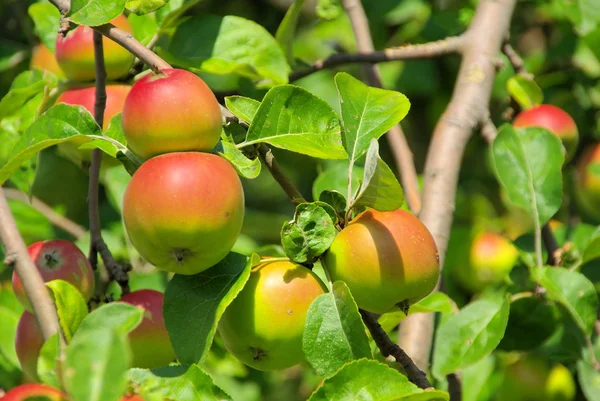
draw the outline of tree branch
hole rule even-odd
[[[6,255],[5,264],[14,266],[15,270],[23,285],[26,294],[31,304],[43,337],[46,340],[59,331],[59,326],[58,319],[55,307],[42,278],[37,268],[29,256],[26,245],[18,230],[14,219],[11,213],[4,193],[4,189],[0,186],[0,239],[4,247]]]
[[[89,259],[93,268],[97,269],[98,255],[99,252],[111,280],[115,280],[121,287],[124,294],[129,292],[128,277],[128,267],[119,265],[115,260],[103,239],[101,232],[100,214],[98,202],[99,198],[99,180],[102,157],[102,151],[95,148],[92,152],[92,156],[89,174],[88,205],[89,210],[90,232],[90,244]],[[96,30],[93,35],[94,41],[94,48],[96,79],[95,94],[94,117],[96,122],[99,126],[103,125],[106,102],[106,72],[104,62],[102,35]]]
[[[532,74],[528,73],[526,70],[524,61],[508,41],[505,41],[501,49],[502,51],[508,59],[513,68],[517,74],[530,78],[533,78]]]
[[[460,37],[449,37],[445,39],[428,43],[408,45],[386,49],[382,51],[372,51],[363,52],[359,49],[360,53],[334,54],[323,60],[318,61],[308,68],[294,72],[290,76],[290,82],[298,80],[318,71],[346,64],[361,63],[375,63],[407,60],[424,59],[459,53],[464,39]]]
[[[427,378],[426,374],[418,368],[407,354],[396,344],[391,340],[378,322],[376,317],[372,313],[362,310],[359,310],[363,320],[377,346],[384,357],[393,356],[399,364],[400,363],[407,375],[408,379],[419,387],[423,389],[433,388]]]
[[[407,202],[410,208],[414,213],[418,213],[421,207],[421,202],[416,170],[414,165],[413,156],[400,125],[396,125],[388,131],[387,136],[388,141],[392,149],[397,166],[400,174],[400,178],[406,197]],[[359,52],[365,54],[374,52],[374,47],[369,28],[368,20],[365,13],[360,0],[343,0],[342,3],[350,19]],[[363,66],[370,86],[383,87],[382,82],[378,67],[373,64],[368,64]],[[453,51],[456,51],[460,46],[462,39],[457,38],[453,38],[443,45],[438,45],[437,48],[441,49],[452,48],[454,45]],[[430,52],[430,47],[436,47],[428,43]],[[452,46],[448,45],[449,42]]]
[[[292,203],[297,204],[306,202],[302,195],[292,182],[283,172],[277,161],[273,155],[271,149],[264,144],[260,144],[258,147],[259,156],[264,164],[266,166],[273,177],[278,183],[292,202]]]
[[[77,239],[83,238],[88,230],[64,216],[57,213],[48,205],[36,197],[30,197],[23,192],[12,188],[5,188],[4,190],[6,198],[9,199],[18,200],[31,205],[35,209],[47,218],[52,224],[68,233]]]
[[[463,58],[452,98],[448,106],[434,131],[425,166],[425,182],[423,194],[423,207],[420,214],[421,221],[426,225],[436,241],[440,257],[440,265],[443,267],[453,215],[459,172],[465,147],[475,128],[487,120],[489,113],[489,101],[494,78],[496,73],[495,57],[499,52],[509,27],[516,0],[481,0],[478,5],[471,24],[464,36],[466,41],[463,47]],[[400,346],[409,354],[421,369],[426,370],[428,366],[433,334],[433,313],[421,313],[409,316],[401,324]]]
[[[560,250],[561,249],[548,223],[546,223],[542,228],[542,238],[546,249],[548,254],[546,263],[551,266],[557,266],[561,264]]]

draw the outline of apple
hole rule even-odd
[[[64,78],[64,74],[59,65],[53,52],[47,47],[43,44],[37,44],[33,49],[30,64],[30,69],[36,68],[47,71],[55,75],[60,78]]]
[[[306,316],[311,303],[320,295],[326,293],[326,288],[311,270],[290,261],[264,262],[253,269],[247,283],[243,289],[225,311],[218,325],[218,330],[227,350],[244,364],[259,370],[275,370],[288,368],[303,361],[302,340]]]
[[[35,317],[31,312],[24,311],[18,323],[15,339],[15,350],[25,376],[32,381],[38,380],[37,371],[37,362],[44,340]]]
[[[44,399],[46,398],[50,401],[62,401],[67,400],[67,396],[58,389],[43,384],[33,383],[21,385],[10,390],[6,393],[2,399],[4,401],[26,401],[30,399]]]
[[[93,38],[93,29],[85,26],[79,26],[69,32],[66,36],[58,35],[56,41],[56,58],[61,68],[68,79],[76,81],[93,81],[95,78],[95,70]],[[134,58],[130,52],[115,42],[107,38],[103,38],[104,61],[107,75],[107,79],[112,80],[119,78],[127,74],[133,64]],[[111,21],[112,24],[126,32],[133,33],[132,27],[124,15],[121,15]]]
[[[179,69],[163,69],[159,75],[151,74],[147,75],[135,83],[126,99],[123,111],[123,128],[129,147],[136,153],[145,158],[168,152],[189,151],[201,151],[210,152],[219,141],[222,124],[222,117],[219,105],[213,93],[203,80],[191,72]]]
[[[60,155],[57,147],[52,147],[42,150],[39,154],[35,178],[31,190],[32,195],[38,198],[53,208],[60,208],[62,213],[70,219],[80,224],[85,225],[88,220],[87,198],[89,177],[81,169],[70,160]]]
[[[123,203],[124,222],[131,242],[143,258],[160,269],[181,274],[195,274],[210,268],[224,258],[232,248],[241,230],[244,214],[244,194],[240,179],[231,164],[221,157],[212,154],[196,152],[163,154],[146,161],[134,174],[125,192]]]
[[[578,206],[582,212],[596,222],[600,222],[600,143],[596,143],[586,148],[578,160],[576,170],[574,186],[575,190],[575,199]]]
[[[86,301],[90,299],[94,292],[95,280],[94,273],[87,258],[75,244],[69,241],[60,239],[36,242],[28,247],[28,251],[29,255],[36,266],[44,282],[60,279],[68,282],[77,288],[82,294]],[[15,270],[12,277],[13,288],[17,298],[29,312],[33,310],[32,309],[20,279]]]
[[[499,234],[488,232],[484,232],[479,234],[474,238],[469,251],[469,262],[461,264],[456,266],[457,280],[463,288],[473,293],[480,292],[488,286],[502,282],[508,276],[518,259],[518,251],[509,240]]]
[[[414,215],[401,209],[390,212],[381,212],[369,209],[361,213],[338,234],[324,258],[325,265],[334,281],[341,280],[347,284],[359,308],[375,313],[383,314],[398,306],[405,311],[407,307],[428,295],[436,286],[440,272],[438,251],[434,239],[428,230]]]
[[[120,302],[127,303],[138,307],[144,309],[144,318],[140,325],[129,334],[129,342],[133,357],[131,367],[150,369],[165,366],[175,360],[176,356],[169,337],[163,318],[163,311],[164,295],[160,292],[153,290],[145,289],[132,292],[125,295],[120,298]]]
[[[560,138],[567,152],[565,161],[569,161],[575,153],[578,144],[579,138],[578,130],[575,122],[570,115],[560,108],[552,105],[543,104],[523,111],[517,115],[513,122],[513,126],[521,128],[532,127],[537,127],[546,128]]]
[[[526,355],[505,368],[504,380],[501,385],[498,395],[498,401],[531,401],[535,400],[544,401],[571,401],[575,398],[576,392],[576,386],[573,377],[567,368],[560,364],[552,366],[545,360],[540,357],[533,355]]]

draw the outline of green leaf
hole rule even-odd
[[[122,14],[125,8],[126,0],[71,0],[71,6],[68,16],[71,21],[77,24],[88,26],[97,26],[105,24]]]
[[[319,196],[319,201],[329,204],[335,211],[339,216],[344,216],[347,206],[347,202],[345,196],[341,193],[337,191],[333,190],[326,190],[321,192]]]
[[[125,376],[130,360],[130,352],[127,346],[126,333],[104,327],[98,327],[94,330],[87,330],[76,334],[66,350],[66,358],[63,371],[63,379],[66,392],[76,401],[118,401],[126,390],[126,380]]]
[[[60,13],[55,6],[48,2],[35,2],[29,6],[28,13],[34,22],[34,29],[35,33],[40,39],[43,44],[54,53],[58,28],[60,25]]]
[[[583,251],[582,264],[584,264],[592,260],[600,258],[600,226],[593,233],[591,238]]]
[[[577,362],[577,374],[579,383],[587,401],[600,401],[600,372],[594,368],[591,356],[587,352],[584,357]],[[600,360],[600,341],[597,337],[593,349],[596,360]]]
[[[169,2],[169,0],[127,0],[125,6],[128,10],[138,15],[144,15],[150,13],[159,9]]]
[[[543,93],[541,89],[534,80],[533,78],[528,78],[521,75],[515,75],[508,79],[507,84],[506,82],[507,89],[512,98],[520,105],[522,109],[527,109],[539,105],[543,102]]]
[[[322,171],[319,174],[313,183],[312,194],[314,199],[319,199],[320,195],[323,191],[330,190],[336,191],[342,194],[347,194],[348,180],[349,161],[335,161]],[[355,193],[360,188],[361,178],[365,172],[363,166],[353,165],[352,170],[352,193]]]
[[[251,123],[260,106],[261,102],[251,98],[240,96],[229,96],[225,98],[225,102],[226,106],[235,116],[249,124]]]
[[[49,289],[57,310],[60,325],[66,341],[70,342],[75,332],[84,318],[88,315],[88,310],[86,302],[79,290],[71,284],[63,280],[53,280],[45,284]]]
[[[379,146],[376,139],[372,139],[366,158],[363,179],[359,191],[351,205],[369,207],[379,211],[392,211],[400,208],[404,201],[404,196],[403,191],[393,172],[382,159],[378,155]]]
[[[598,308],[598,297],[593,283],[580,273],[561,268],[545,267],[544,268],[534,269],[534,279],[547,290],[548,297],[563,305],[569,312],[581,330],[587,335],[591,334],[596,318],[596,312]]]
[[[496,174],[501,185],[507,190],[507,194],[511,202],[529,212],[533,218],[538,220],[540,226],[546,223],[558,210],[562,201],[562,175],[561,171],[564,160],[564,149],[559,138],[545,129],[537,128],[516,129],[506,124],[500,128],[498,135],[492,145],[494,166]]]
[[[410,109],[410,103],[404,95],[398,92],[370,87],[346,73],[340,72],[334,77],[340,100],[342,119],[344,127],[344,145],[350,160],[357,160],[367,152],[372,139],[377,139],[404,118]]]
[[[15,341],[17,327],[20,315],[16,312],[3,305],[0,305],[0,323],[0,354],[15,367],[21,367],[15,349],[14,341]]]
[[[418,313],[439,312],[445,314],[449,314],[453,312],[455,307],[452,300],[445,294],[441,292],[433,292],[425,298],[410,307],[408,315]],[[406,316],[403,311],[396,311],[383,314],[379,317],[378,321],[382,327],[387,333],[395,329]]]
[[[185,21],[178,26],[168,46],[168,57],[172,58],[175,63],[184,67],[193,68],[216,74],[230,74],[235,73],[253,79],[267,79],[276,84],[283,84],[288,82],[290,67],[287,63],[283,51],[277,42],[265,28],[255,22],[239,17],[230,15],[226,16],[203,15],[194,17]]]
[[[297,206],[294,218],[291,222],[284,223],[281,234],[282,245],[286,254],[289,258],[297,263],[312,263],[324,252],[329,248],[337,233],[334,223],[331,216],[323,206],[313,203],[304,203]]]
[[[302,347],[308,361],[318,374],[326,377],[332,375],[346,363],[360,358],[372,358],[368,337],[356,304],[348,288],[344,282],[338,281],[333,284],[333,291],[321,295],[314,300],[309,309],[307,314]]]
[[[462,388],[463,392],[461,401],[475,401],[493,399],[493,386],[490,385],[490,380],[494,373],[496,365],[493,355],[490,355],[480,361],[462,371],[462,376],[463,384]]]
[[[81,138],[85,135],[101,135],[101,130],[89,112],[81,106],[71,106],[64,104],[60,104],[51,108],[41,115],[34,123],[30,125],[12,151],[13,156],[11,160],[0,169],[0,184],[3,184],[20,165],[41,150],[53,145],[77,138]]]
[[[465,368],[475,363],[491,353],[498,345],[504,335],[509,315],[510,303],[508,298],[496,297],[492,299],[480,299],[471,303],[462,309],[458,314],[451,316],[441,324],[436,335],[432,372],[434,376],[440,378],[461,368]]]
[[[216,265],[205,271],[191,276],[175,274],[166,287],[163,313],[167,329],[178,358],[182,363],[192,363],[201,362],[206,358],[214,337],[218,322],[227,307],[235,298],[242,289],[249,277],[251,266],[250,259],[242,255],[231,252]]]
[[[134,37],[144,45],[147,46],[149,43],[158,32],[158,24],[154,15],[142,15],[130,14],[127,18],[132,27]]]
[[[132,305],[121,302],[115,302],[106,304],[93,311],[83,319],[75,336],[82,332],[98,330],[102,328],[107,328],[119,333],[126,334],[133,330],[142,322],[144,313],[143,309],[137,307]]]
[[[14,81],[8,93],[0,101],[0,120],[1,120],[19,111],[28,101],[38,94],[43,92],[45,87],[50,84],[50,74],[44,72],[40,70],[23,71]]]
[[[325,380],[310,397],[308,401],[349,401],[353,400],[402,401],[424,401],[431,400],[440,401],[449,400],[448,393],[437,390],[422,390],[412,383],[404,376],[397,371],[377,361],[365,359],[361,359],[346,364],[333,376]]]
[[[248,179],[254,179],[260,174],[261,168],[261,163],[259,158],[249,159],[241,150],[237,148],[235,144],[222,136],[222,139],[217,146],[216,150],[217,154],[229,161],[238,173],[241,176]]]
[[[58,388],[62,386],[60,378],[57,371],[57,365],[60,354],[60,339],[57,332],[48,339],[43,345],[40,351],[37,363],[37,372],[41,382],[50,386]]]
[[[342,3],[341,5],[341,0],[317,0],[316,13],[319,18],[327,20],[333,20],[339,17],[343,12]]]
[[[284,50],[289,65],[294,66],[295,62],[293,51],[293,48],[295,33],[305,0],[294,0],[294,1],[286,13],[284,18],[278,28],[275,37],[276,39]]]
[[[324,101],[302,88],[291,85],[280,85],[268,91],[254,117],[248,131],[246,145],[263,142],[268,143],[276,147],[319,158],[328,159],[343,159],[347,157],[342,145],[339,121],[335,111]]]
[[[130,369],[127,373],[128,379],[134,387],[144,393],[149,393],[169,400],[178,401],[230,401],[233,399],[221,389],[215,385],[211,377],[207,374],[197,365],[192,365],[188,366],[171,366],[154,369],[152,371],[140,369]]]
[[[165,6],[156,11],[155,15],[161,29],[164,30],[171,27],[180,21],[180,17],[193,7],[198,4],[202,0],[170,0]]]

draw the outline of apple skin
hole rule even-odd
[[[210,152],[218,142],[221,133],[222,117],[219,105],[213,93],[201,78],[188,71],[177,69],[163,69],[159,75],[149,74],[142,78],[134,84],[125,102],[123,113],[123,128],[129,147],[136,153],[145,158],[149,158],[163,153],[189,151],[199,151]]]
[[[93,81],[95,77],[93,36],[93,29],[85,26],[79,26],[67,33],[66,38],[59,34],[56,40],[56,58],[60,67],[68,79],[75,81]],[[105,37],[104,36],[103,41],[104,58],[107,76],[107,79],[112,80],[119,78],[127,74],[133,64],[134,58],[132,54],[115,42]],[[121,15],[111,21],[113,25],[129,33],[133,33],[133,30],[125,15]]]
[[[132,354],[132,367],[150,369],[165,366],[176,359],[176,355],[170,340],[163,318],[163,311],[164,295],[160,292],[148,289],[144,289],[129,293],[121,297],[119,301],[133,305],[144,309],[144,317],[140,325],[129,334],[129,341]]]
[[[63,401],[67,400],[67,396],[58,389],[43,384],[33,383],[28,384],[24,384],[17,387],[13,388],[6,393],[2,399],[2,401],[24,401],[34,397],[45,397],[52,401]]]
[[[212,267],[228,254],[240,233],[244,215],[244,195],[241,182],[235,170],[225,159],[212,154],[195,152],[162,154],[145,162],[134,174],[125,192],[123,203],[123,217],[130,240],[143,258],[160,269],[176,273],[189,275],[198,273]]]
[[[509,240],[501,235],[490,232],[486,232],[476,235],[472,242],[469,254],[469,262],[457,266],[457,279],[463,288],[473,293],[479,293],[488,286],[502,282],[508,275],[514,266],[518,259],[518,251]]]
[[[311,270],[290,261],[276,261],[264,263],[254,267],[244,288],[227,308],[219,322],[218,329],[227,350],[243,363],[253,368],[264,371],[284,369],[295,365],[305,360],[302,348],[302,338],[307,312],[314,299],[326,292],[326,288]]]
[[[576,150],[579,140],[578,130],[575,122],[570,115],[563,110],[555,106],[544,104],[523,111],[517,115],[513,122],[513,126],[521,128],[532,127],[541,127],[549,130],[560,138],[567,152],[565,162],[569,161],[573,156]]]
[[[347,284],[359,308],[375,313],[384,313],[392,310],[397,304],[412,304],[419,301],[433,291],[437,283],[440,272],[438,252],[433,238],[429,231],[414,215],[401,209],[390,212],[380,212],[370,209],[360,214],[338,234],[325,256],[324,262],[334,282],[341,279]]]
[[[584,214],[595,222],[600,222],[600,174],[595,174],[589,169],[593,167],[600,170],[600,143],[596,143],[586,148],[578,160],[576,170],[574,186],[575,190],[575,199],[578,206]]]
[[[47,71],[55,75],[59,78],[64,78],[64,74],[59,65],[54,54],[50,49],[43,44],[38,44],[33,48],[32,55],[30,63],[30,69],[37,68],[41,70]]]
[[[33,244],[28,247],[28,251],[29,255],[36,266],[44,282],[60,279],[68,282],[80,291],[86,301],[90,299],[93,294],[95,285],[95,278],[94,273],[88,260],[79,248],[73,243],[69,241],[60,239],[54,240],[40,241]],[[12,277],[13,289],[18,300],[22,303],[26,310],[31,312],[32,309],[20,279],[15,270]]]
[[[15,350],[25,376],[32,381],[38,381],[37,370],[37,360],[44,342],[38,323],[34,315],[24,310],[18,323],[15,339]]]

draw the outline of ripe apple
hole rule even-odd
[[[144,309],[144,318],[140,325],[129,334],[129,341],[133,356],[132,367],[143,368],[147,369],[165,366],[175,360],[176,356],[169,337],[163,318],[163,309],[164,297],[162,293],[154,290],[145,289],[132,292],[121,297],[120,302],[124,302]]]
[[[569,161],[575,153],[578,144],[579,138],[577,126],[571,116],[561,109],[552,105],[540,105],[523,111],[517,115],[513,122],[513,126],[522,128],[529,127],[541,127],[549,130],[560,138],[567,152],[565,161]]]
[[[87,195],[89,178],[84,171],[70,160],[60,155],[57,147],[52,147],[42,150],[39,154],[35,178],[31,190],[32,195],[38,198],[53,208],[61,208],[65,216],[74,221],[85,226],[88,220]]]
[[[149,74],[135,83],[126,99],[123,112],[123,128],[129,147],[136,153],[145,158],[164,153],[182,151],[201,151],[210,152],[218,142],[221,133],[222,119],[219,105],[213,93],[201,78],[188,71],[177,69],[163,69],[159,75]]]
[[[30,64],[30,69],[36,68],[47,71],[55,75],[60,78],[64,78],[64,74],[59,66],[54,53],[43,44],[39,44],[33,48]]]
[[[288,368],[303,361],[302,338],[307,312],[314,299],[327,291],[317,276],[307,268],[289,261],[265,262],[254,268],[246,285],[232,303],[228,306],[219,323],[218,329],[227,350],[243,363],[258,370],[274,370]]]
[[[35,316],[31,312],[24,311],[18,323],[15,339],[15,350],[23,371],[27,378],[33,381],[38,380],[37,371],[37,361],[44,341]]]
[[[225,159],[212,154],[196,152],[162,154],[147,161],[134,173],[125,193],[123,203],[123,215],[126,228],[132,243],[143,258],[160,269],[176,273],[189,275],[198,273],[212,267],[226,256],[233,246],[241,230],[244,214],[244,193],[239,177],[231,165]]]
[[[358,306],[373,313],[385,313],[397,306],[403,309],[427,296],[436,286],[440,272],[437,248],[432,236],[425,226],[413,215],[400,209],[392,212],[380,212],[373,210],[368,210],[360,214],[338,234],[325,257],[325,265],[334,281],[342,280],[348,285]]]
[[[469,255],[469,262],[462,264],[456,266],[457,278],[458,282],[466,289],[473,293],[480,292],[488,286],[502,282],[508,275],[514,266],[518,259],[518,251],[509,240],[501,235],[490,232],[484,232],[476,236],[471,245]]]
[[[60,239],[36,242],[28,247],[28,253],[40,273],[44,282],[60,279],[68,282],[77,288],[82,294],[86,301],[90,299],[93,294],[95,282],[94,273],[87,258],[75,244],[69,241]],[[28,311],[32,311],[32,309],[20,279],[15,270],[12,279],[13,288],[16,296]]]
[[[573,377],[567,368],[560,364],[552,366],[545,360],[540,357],[532,355],[527,355],[506,367],[503,381],[498,396],[498,401],[571,401],[575,398],[576,392],[576,386]]]
[[[574,187],[575,187],[575,199],[582,212],[596,222],[600,222],[600,142],[587,147],[577,162]]]
[[[69,79],[76,81],[93,81],[95,77],[93,36],[93,29],[85,26],[79,26],[67,33],[65,37],[58,35],[56,41],[56,58],[61,68]],[[119,78],[128,73],[133,63],[134,58],[132,54],[115,42],[107,38],[103,38],[103,42],[104,58],[107,76],[107,79],[112,80]],[[125,15],[121,15],[111,21],[114,26],[132,34],[133,30]]]
[[[1,400],[6,401],[26,401],[30,399],[35,399],[39,398],[42,399],[46,398],[51,401],[62,401],[67,400],[67,396],[58,389],[42,384],[34,383],[29,384],[23,384],[8,391]]]

